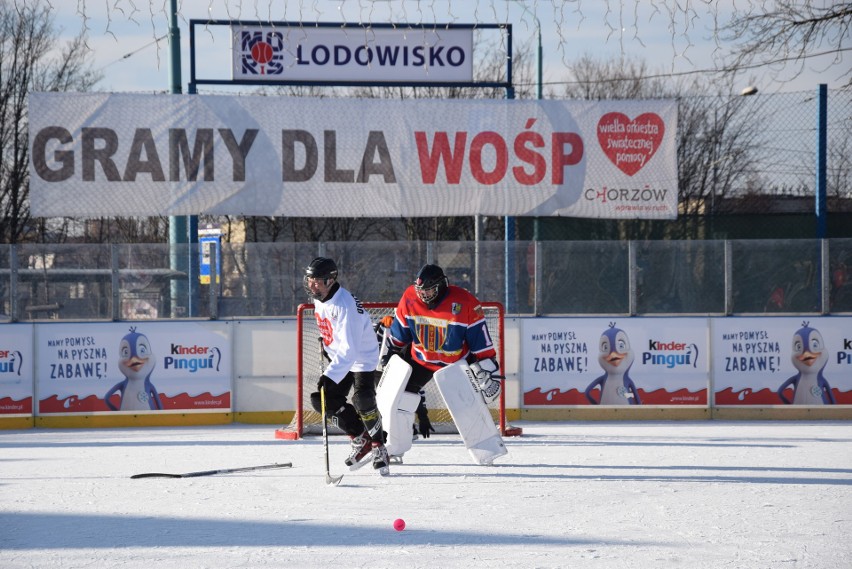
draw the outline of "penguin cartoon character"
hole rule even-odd
[[[637,405],[642,403],[636,386],[628,373],[634,361],[634,353],[631,348],[629,339],[626,332],[616,327],[613,321],[608,329],[604,331],[600,338],[598,360],[605,373],[593,381],[585,390],[585,395],[590,404],[613,405]],[[592,392],[596,387],[600,388],[599,401],[594,399]]]
[[[121,339],[119,346],[119,368],[126,379],[113,386],[107,393],[104,398],[107,405],[111,410],[162,410],[163,406],[158,391],[151,382],[150,378],[156,363],[149,339],[146,335],[136,332],[136,327],[131,327],[130,332]],[[120,408],[116,408],[109,399],[116,393],[120,393]]]
[[[788,379],[778,388],[777,393],[784,404],[818,405],[827,404],[835,404],[835,400],[828,382],[823,374],[824,369],[828,362],[828,354],[823,337],[819,331],[810,327],[808,322],[803,322],[802,327],[794,333],[793,338],[791,360],[798,373]],[[785,396],[784,391],[791,386],[794,392],[792,401]]]

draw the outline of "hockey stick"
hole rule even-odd
[[[130,478],[134,479],[147,478],[184,478],[243,472],[268,469],[287,468],[292,467],[292,463],[280,463],[265,465],[226,469],[222,469],[185,473],[181,474],[167,473],[144,473],[132,475]]]
[[[325,464],[326,484],[336,486],[341,482],[343,475],[334,477],[330,473],[329,448],[327,422],[325,390],[324,382],[320,389],[321,408],[322,430],[324,448]],[[323,341],[320,336],[319,341],[321,368],[324,373],[323,356],[324,356]]]
[[[325,474],[326,478],[326,484],[337,486],[342,479],[343,475],[337,476],[333,476],[330,474],[328,437],[325,395],[325,387],[324,385],[320,387],[322,418],[322,429],[325,458],[325,466],[326,470]]]

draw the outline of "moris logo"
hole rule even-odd
[[[284,68],[283,64],[284,38],[282,33],[277,31],[262,32],[258,31],[241,31],[239,35],[240,59],[242,73],[249,75],[282,75]]]
[[[21,372],[22,355],[20,351],[4,350],[0,349],[0,374],[8,374],[20,376]]]
[[[214,347],[200,346],[196,345],[190,346],[185,346],[178,344],[171,344],[169,355],[164,358],[163,365],[164,369],[180,370],[184,369],[192,373],[202,369],[212,370],[218,372],[222,357],[220,348]]]
[[[649,340],[649,344],[648,351],[642,352],[642,361],[643,365],[656,366],[662,366],[670,369],[679,366],[688,366],[697,367],[698,352],[698,348],[695,343],[689,344],[673,341],[669,341]]]

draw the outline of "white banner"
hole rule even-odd
[[[841,317],[814,317],[733,318],[712,319],[713,373],[716,405],[775,405],[790,404],[815,405],[852,403],[852,319]]]
[[[236,80],[267,81],[322,81],[340,84],[348,82],[401,83],[469,83],[473,81],[473,29],[375,28],[284,26],[233,26],[231,30],[232,44],[232,77]]]
[[[2,324],[0,328],[0,416],[25,415],[32,415],[33,409],[33,372],[34,368],[33,337],[33,324]]]
[[[615,319],[593,318],[538,318],[523,320],[521,335],[521,370],[524,407],[553,405],[707,405],[710,369],[708,320],[701,318],[633,318]]]
[[[566,216],[598,218],[675,218],[677,214],[676,101],[371,100],[217,96],[36,93],[30,95],[30,209],[35,216],[270,215],[301,217],[416,217],[486,215]]]
[[[170,322],[145,322],[136,323],[61,323],[38,327],[36,331],[38,414],[120,411],[144,412],[153,411],[229,411],[231,407],[231,352],[228,323]]]

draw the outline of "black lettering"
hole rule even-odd
[[[324,131],[324,182],[353,183],[355,178],[353,170],[341,170],[337,169],[336,141],[336,131],[330,130]]]
[[[138,173],[142,172],[150,174],[153,181],[165,181],[165,178],[156,147],[151,129],[147,128],[136,129],[127,162],[123,179],[125,181],[135,181]],[[147,159],[143,161],[142,156],[143,150]]]
[[[246,129],[240,142],[237,143],[233,133],[230,129],[219,129],[219,132],[224,141],[233,161],[232,178],[234,182],[245,182],[245,159],[258,134],[258,129]]]
[[[318,165],[318,149],[316,141],[310,133],[304,130],[283,130],[282,135],[282,181],[303,182],[311,179],[316,172]],[[305,151],[305,163],[301,169],[297,168],[295,162],[295,143],[301,144]]]
[[[69,150],[55,150],[53,157],[54,161],[62,165],[59,169],[52,169],[48,166],[45,153],[48,140],[57,140],[62,144],[71,144],[73,140],[71,133],[63,127],[47,127],[39,131],[34,138],[32,150],[33,165],[38,176],[42,179],[49,182],[60,182],[69,179],[74,173],[74,152]]]
[[[203,158],[203,180],[208,181],[214,181],[213,129],[197,129],[192,152],[190,152],[185,129],[169,129],[169,149],[170,181],[180,181],[180,165],[182,161],[187,181],[197,181],[199,168]]]
[[[84,128],[82,130],[82,177],[84,181],[95,181],[95,171],[94,162],[99,162],[108,181],[120,181],[121,177],[115,164],[111,158],[118,149],[118,140],[115,131],[107,128]],[[97,141],[102,141],[103,146],[98,148]]]
[[[357,180],[360,184],[368,182],[371,175],[379,175],[383,176],[385,183],[396,183],[395,173],[393,167],[390,154],[382,131],[370,131],[362,160],[361,167],[359,171]],[[378,152],[379,163],[369,161]]]

